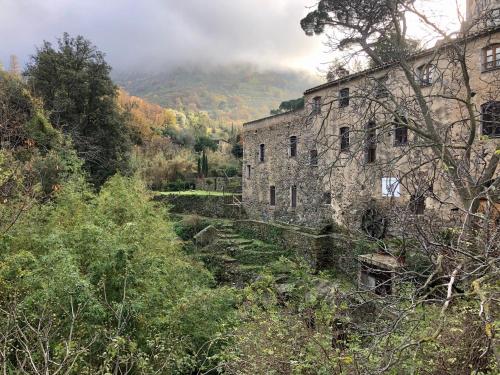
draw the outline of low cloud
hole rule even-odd
[[[299,21],[307,11],[307,6],[315,3],[309,0],[104,0],[0,0],[0,32],[3,40],[0,46],[0,60],[7,64],[10,53],[18,55],[23,64],[43,40],[54,41],[66,31],[73,35],[83,35],[105,52],[108,60],[116,70],[137,69],[157,69],[189,63],[221,64],[243,61],[257,64],[264,67],[289,66],[311,68],[320,65],[321,60],[328,60],[328,56],[324,54],[320,38],[308,38],[300,28]]]

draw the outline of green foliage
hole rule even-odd
[[[270,111],[270,114],[273,115],[279,114],[287,112],[293,111],[304,108],[304,98],[302,97],[300,98],[292,100],[284,101],[283,101],[280,105],[278,109],[274,109]]]
[[[201,152],[206,150],[209,149],[213,151],[216,151],[218,147],[216,142],[210,137],[205,135],[199,135],[196,139],[194,146],[194,150],[197,152]]]
[[[239,159],[241,159],[243,156],[243,147],[241,137],[241,135],[237,135],[232,146],[232,147],[231,151],[232,155]]]
[[[99,51],[87,40],[80,36],[72,38],[66,33],[59,39],[57,50],[48,42],[44,42],[30,62],[25,73],[30,86],[43,100],[44,107],[50,114],[49,119],[53,125],[71,136],[77,152],[85,161],[84,167],[90,173],[93,183],[100,185],[110,176],[118,171],[127,172],[131,143],[124,117],[120,112],[116,102],[117,90],[109,75],[111,69],[104,59],[103,53]],[[36,117],[30,126],[36,132],[47,124]]]
[[[47,364],[49,373],[62,366],[65,372],[83,374],[112,372],[119,367],[123,372],[126,367],[136,373],[150,373],[156,371],[171,373],[185,373],[212,364],[204,357],[213,355],[224,344],[208,345],[233,324],[235,295],[231,289],[212,290],[213,278],[204,268],[180,253],[171,224],[165,220],[166,213],[154,204],[138,181],[116,176],[106,183],[97,196],[78,183],[67,183],[51,203],[34,206],[0,241],[0,304],[3,308],[0,313],[0,329],[4,337],[9,332],[16,332],[16,340],[25,340],[26,346],[12,347],[16,354],[8,359],[7,370],[14,371],[31,354],[38,371],[45,372],[40,343],[44,342],[55,362]],[[66,344],[71,346],[70,361],[65,359]],[[203,320],[203,314],[210,314],[208,319]],[[74,360],[74,366],[70,371],[70,363]]]
[[[389,63],[397,61],[404,56],[406,57],[419,51],[419,47],[420,43],[418,40],[408,38],[404,40],[398,40],[398,39],[395,33],[390,33],[390,35],[382,38],[378,40],[374,47],[374,51],[380,58],[383,63]],[[370,60],[370,67],[375,67],[378,65],[376,61]]]
[[[339,373],[338,363],[342,360],[332,347],[329,323],[335,312],[335,306],[327,307],[314,290],[315,278],[305,266],[283,259],[272,267],[283,279],[282,271],[287,274],[286,284],[276,285],[277,280],[269,274],[247,287],[244,293],[244,302],[239,312],[242,323],[234,329],[234,344],[227,347],[222,357],[223,361],[221,368],[229,373],[236,374],[326,374]]]

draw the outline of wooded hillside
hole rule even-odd
[[[169,71],[153,73],[128,72],[124,73],[115,73],[114,78],[117,83],[133,95],[141,97],[151,102],[167,107],[182,111],[207,111],[211,118],[218,121],[240,123],[268,115],[271,109],[277,108],[282,101],[301,97],[304,90],[320,83],[320,79],[306,72],[278,70],[261,71],[254,66],[247,64],[234,65],[206,68],[198,66],[180,67]]]

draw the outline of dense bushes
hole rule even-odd
[[[137,181],[117,176],[106,183],[97,196],[77,184],[67,183],[50,204],[37,205],[1,238],[0,267],[0,325],[4,342],[13,349],[7,360],[7,370],[24,367],[26,371],[36,372],[26,360],[31,356],[37,371],[56,371],[59,366],[73,373],[111,372],[118,366],[123,372],[127,367],[135,372],[150,373],[161,369],[167,373],[182,373],[211,364],[207,359],[218,346],[206,344],[224,332],[234,314],[235,294],[229,289],[212,290],[213,278],[203,267],[180,253],[171,225],[164,219],[165,213],[150,202],[149,197]],[[54,362],[46,363],[41,359],[47,354]],[[203,319],[203,311],[209,311],[211,319]]]

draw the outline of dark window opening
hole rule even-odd
[[[313,114],[320,114],[321,112],[321,97],[319,96],[313,98],[313,106],[312,110]]]
[[[251,177],[251,165],[247,165],[246,167],[247,171],[246,176],[247,174],[247,179],[250,179]]]
[[[349,150],[350,142],[349,135],[350,137],[349,131],[349,127],[341,127],[340,130],[340,149],[341,151],[345,151]]]
[[[492,101],[481,106],[481,110],[482,116],[481,115],[482,127],[482,134],[486,136],[493,137],[500,137],[500,102]]]
[[[350,102],[349,95],[349,88],[344,88],[340,90],[339,95],[339,107],[345,107],[349,106],[349,100]]]
[[[318,166],[318,151],[316,150],[311,150],[310,153],[310,165],[313,166]]]
[[[362,264],[361,274],[360,281],[363,286],[368,289],[381,296],[386,296],[392,294],[392,287],[393,273],[389,271],[378,269],[373,268],[366,264]]]
[[[381,98],[388,97],[389,93],[388,89],[386,85],[387,79],[387,77],[383,77],[376,80],[375,91],[375,97],[377,98]]]
[[[264,162],[265,160],[265,145],[263,144],[261,144],[259,150],[259,158],[260,162]]]
[[[366,144],[365,159],[366,163],[374,163],[376,160],[376,149],[377,145],[376,132],[376,124],[374,121],[370,121],[366,126]]]
[[[327,205],[331,205],[332,201],[332,197],[331,192],[324,192],[323,197],[323,204]]]
[[[291,136],[290,138],[289,153],[290,157],[296,157],[297,153],[297,137],[295,136]]]
[[[276,190],[275,186],[270,186],[270,204],[271,206],[275,206],[276,204]]]
[[[295,185],[291,187],[291,196],[290,198],[291,200],[290,204],[292,208],[295,208],[297,205],[297,188]]]
[[[425,196],[421,194],[419,195],[412,195],[410,201],[410,211],[414,214],[419,215],[423,215],[425,210]]]
[[[406,145],[408,142],[408,131],[407,124],[408,124],[407,120],[404,116],[400,116],[396,118],[395,117],[394,126],[394,146],[399,146]]]
[[[500,68],[500,44],[496,44],[491,46],[486,47],[483,51],[483,70],[489,70],[493,69]]]
[[[434,65],[430,64],[425,64],[418,67],[417,66],[416,72],[417,78],[419,81],[421,86],[427,86],[432,85],[433,81],[433,77],[435,69]]]

